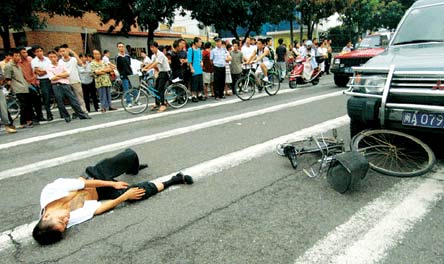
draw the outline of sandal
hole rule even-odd
[[[153,105],[150,107],[150,111],[154,111],[159,108],[158,107],[157,105]]]
[[[157,112],[160,113],[161,113],[167,110],[167,107],[164,105],[162,105]]]

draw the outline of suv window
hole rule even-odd
[[[414,43],[435,42],[444,42],[444,28],[443,26],[444,20],[443,16],[444,12],[444,5],[440,5],[438,6],[433,6],[425,7],[418,9],[413,9],[406,17],[403,23],[399,29],[393,42],[393,45],[397,45]]]
[[[361,44],[359,46],[360,49],[374,48],[381,47],[381,37],[383,36],[377,35],[373,36],[368,36],[362,40]]]

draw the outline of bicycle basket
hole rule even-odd
[[[134,75],[130,75],[129,74],[128,79],[131,85],[131,87],[139,87],[140,85],[140,76],[136,74]]]
[[[331,187],[338,192],[342,194],[350,190],[354,189],[357,183],[364,179],[369,169],[369,164],[366,158],[360,153],[356,151],[351,151],[336,155],[334,160],[331,162],[327,172],[327,180]]]

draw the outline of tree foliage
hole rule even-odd
[[[303,25],[307,27],[307,36],[311,39],[315,29],[315,26],[320,23],[320,21],[329,17],[337,12],[341,12],[346,6],[346,1],[340,0],[296,0],[296,9],[300,12],[301,16],[298,20],[299,24]]]
[[[352,32],[359,34],[365,33],[368,30],[372,31],[380,28],[395,29],[400,20],[406,11],[414,1],[412,0],[395,0],[391,1],[379,0],[349,0],[347,6],[342,13],[342,20],[347,28]]]
[[[185,0],[181,2],[182,7],[192,12],[192,17],[206,25],[213,25],[218,30],[226,30],[231,32],[235,38],[239,39],[238,28],[242,27],[247,29],[245,36],[247,36],[252,32],[259,32],[262,25],[266,23],[278,23],[284,20],[287,20],[294,4],[294,0],[268,1],[246,0],[221,0],[215,1],[203,0]]]

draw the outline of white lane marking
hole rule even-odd
[[[346,222],[337,227],[324,238],[318,242],[295,261],[296,264],[317,263],[321,264],[328,263],[375,263],[384,258],[390,249],[396,246],[397,242],[401,240],[404,234],[409,230],[428,213],[436,202],[443,197],[444,187],[442,183],[432,179],[427,179],[419,178],[417,179],[406,179],[397,184],[381,196],[362,208],[356,213]]]
[[[122,120],[80,128],[39,136],[13,141],[8,143],[0,144],[0,150],[18,146],[37,142],[70,135],[91,131],[106,128],[138,122],[143,121],[160,118],[166,116],[173,115],[201,110],[242,102],[241,100],[236,98],[231,100],[221,102],[217,102],[203,105],[195,107],[186,108],[162,113],[153,115],[146,115],[128,119]],[[342,91],[331,93],[325,95],[335,94],[332,96],[337,96],[342,95]],[[262,97],[269,95],[261,94]],[[289,90],[290,93],[296,90]]]
[[[271,113],[284,109],[313,102],[340,95],[343,93],[341,91],[329,94],[308,98],[285,104],[282,104],[267,108],[214,120],[185,127],[175,129],[151,135],[128,140],[94,148],[84,151],[77,152],[63,156],[29,164],[21,167],[5,170],[0,173],[0,180],[6,179],[37,171],[43,169],[53,167],[73,161],[85,159],[96,155],[121,149],[158,140],[183,134],[203,129],[220,125],[234,121]]]
[[[349,119],[348,116],[342,116],[298,131],[287,135],[283,136],[234,152],[225,155],[212,160],[209,160],[198,164],[183,170],[182,172],[193,176],[196,181],[203,178],[234,167],[274,151],[277,144],[284,142],[293,141],[304,138],[308,136],[325,132],[331,129],[343,126],[349,123]],[[5,231],[0,234],[0,252],[14,245],[12,244],[11,236],[16,242],[23,243],[29,241],[31,238],[32,230],[37,221],[32,222],[32,223],[19,226],[11,230]],[[156,182],[162,182],[170,179],[176,173],[172,173],[152,180]]]

